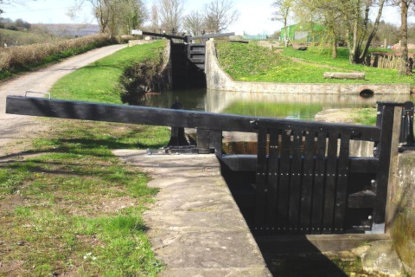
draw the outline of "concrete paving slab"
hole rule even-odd
[[[154,250],[158,258],[162,260],[166,266],[161,276],[272,276],[266,266],[261,253],[220,172],[220,164],[214,155],[147,155],[146,151],[118,150],[113,152],[123,160],[137,166],[149,174],[152,179],[148,186],[161,188],[154,205],[144,215],[144,219],[149,229],[148,234]]]

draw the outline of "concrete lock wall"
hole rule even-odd
[[[235,81],[225,72],[221,68],[216,55],[216,51],[213,38],[206,43],[206,53],[205,70],[208,89],[224,91],[256,92],[282,94],[327,94],[350,95],[360,95],[361,92],[365,90],[369,90],[373,91],[374,95],[399,94],[409,95],[411,90],[410,84],[338,84],[334,83],[326,84],[304,83],[282,83],[260,82],[247,82]]]

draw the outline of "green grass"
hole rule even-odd
[[[298,51],[291,48],[284,49],[278,53],[269,49],[252,44],[239,44],[220,41],[216,43],[219,61],[223,69],[234,79],[240,81],[254,81],[271,82],[294,83],[361,83],[366,84],[376,83],[380,84],[399,83],[408,83],[415,84],[415,78],[411,76],[399,76],[396,70],[390,69],[383,69],[349,64],[347,48],[339,48],[337,59],[332,59],[329,50],[317,48],[310,48],[306,51]],[[323,74],[328,71],[335,71],[344,72],[361,71],[366,73],[366,80],[340,80],[324,79]]]
[[[82,276],[155,276],[162,270],[162,263],[155,258],[146,234],[147,228],[142,219],[142,214],[153,200],[156,190],[147,187],[148,177],[137,169],[122,162],[112,154],[111,149],[135,149],[158,148],[167,144],[170,134],[169,128],[97,122],[44,119],[45,124],[53,126],[50,131],[41,138],[34,139],[30,149],[17,155],[28,155],[25,159],[19,158],[0,163],[0,230],[1,276],[3,268],[13,268],[8,274],[31,276],[71,275]],[[75,72],[54,86],[54,97],[61,98],[116,103],[121,101],[115,89],[122,71],[134,62],[158,57],[165,45],[163,41],[151,44],[125,49]]]
[[[78,121],[61,121],[47,137],[35,140],[32,148],[28,153],[36,155],[24,160],[0,163],[0,226],[2,262],[4,266],[22,263],[13,273],[30,276],[70,273],[88,276],[154,276],[163,266],[155,258],[145,234],[146,227],[140,217],[156,191],[147,187],[148,177],[134,168],[124,164],[111,154],[111,149],[120,148],[136,148],[159,147],[167,143],[169,136],[168,130],[164,128]]]
[[[360,108],[362,109],[358,109],[354,114],[354,121],[357,123],[364,125],[372,125],[370,126],[376,125],[377,111],[375,108]]]
[[[119,82],[120,78],[126,69],[134,63],[142,62],[148,60],[159,60],[166,44],[161,40],[150,44],[140,45],[118,51],[118,52],[80,69],[66,76],[58,81],[51,90],[53,98],[73,100],[93,101],[98,102],[117,103],[121,103],[120,95]]]
[[[224,113],[227,113],[243,115],[250,115],[264,117],[280,117],[284,118],[287,117],[301,119],[306,119],[310,120],[314,119],[315,114],[322,110],[322,106],[319,104],[312,104],[290,103],[279,103],[257,102],[247,102],[237,101],[228,106],[224,111]]]

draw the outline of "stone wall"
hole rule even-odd
[[[389,186],[388,201],[393,205],[394,210],[390,217],[390,233],[396,250],[410,276],[415,276],[415,151],[408,151],[398,155],[397,160],[397,167],[394,173],[393,184]]]
[[[349,95],[358,95],[364,90],[368,89],[373,91],[374,95],[399,94],[409,95],[411,90],[410,84],[346,84],[334,83],[326,84],[304,83],[281,83],[259,82],[245,82],[235,81],[226,73],[220,67],[219,62],[216,56],[216,50],[212,39],[206,43],[206,60],[205,69],[208,89],[224,91],[258,92],[282,94],[326,94]]]

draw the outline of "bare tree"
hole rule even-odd
[[[157,32],[160,28],[159,16],[157,4],[153,4],[151,8],[151,29],[153,32]]]
[[[293,5],[293,0],[275,0],[272,5],[272,6],[276,8],[276,10],[273,15],[272,20],[275,21],[280,21],[284,24],[283,25],[285,31],[284,33],[284,37],[285,47],[289,46],[288,45],[288,40],[287,27],[288,19],[290,15]]]
[[[182,0],[159,0],[159,13],[161,24],[161,26],[165,31],[170,32],[177,32],[180,30],[183,10],[183,4]]]
[[[233,8],[233,2],[230,0],[213,0],[205,6],[206,13],[205,16],[205,24],[208,32],[213,32],[220,33],[228,28],[230,24],[237,20],[239,16],[239,12]]]
[[[145,19],[146,13],[144,6],[141,0],[78,0],[68,13],[72,17],[76,16],[76,12],[86,3],[89,3],[93,7],[93,12],[99,24],[101,32],[110,34],[112,36],[122,33],[128,33],[131,29],[139,27]]]
[[[184,19],[183,26],[186,32],[194,36],[196,36],[201,35],[204,28],[204,18],[202,14],[201,14],[197,11],[192,11],[191,13],[187,15]]]

